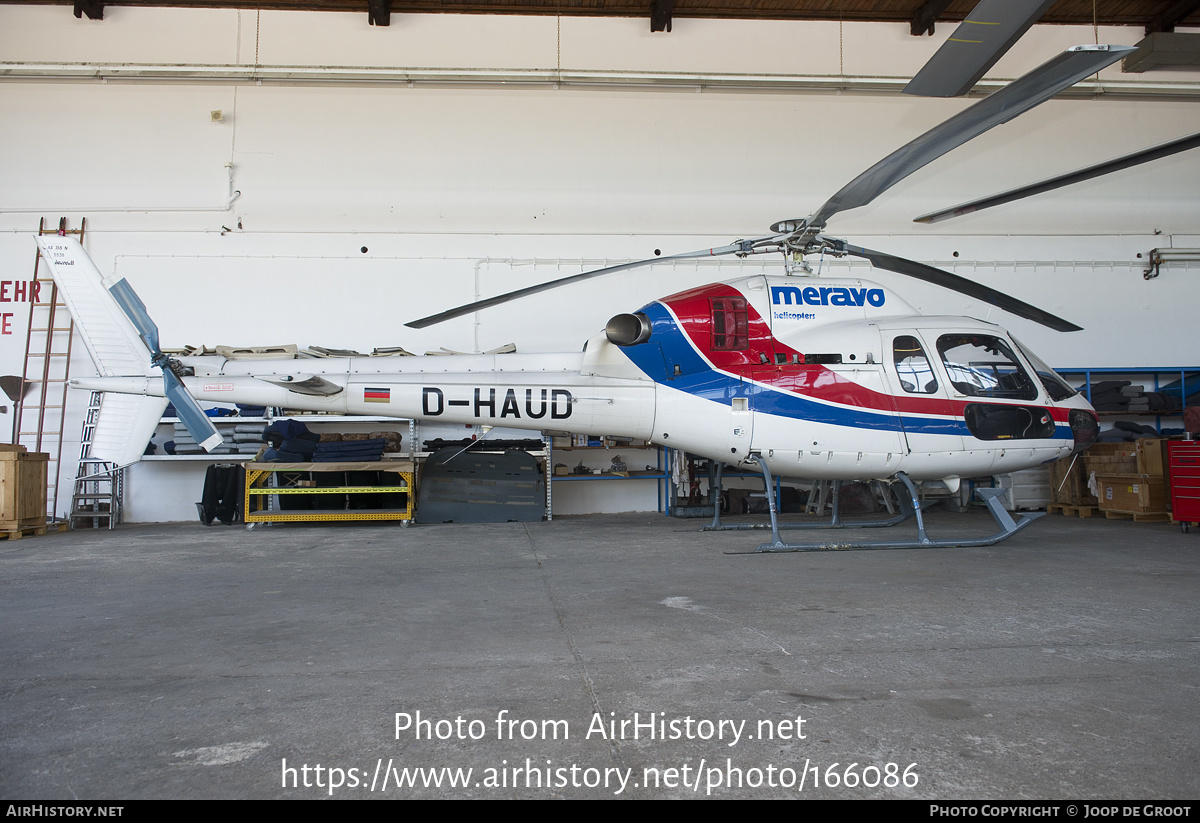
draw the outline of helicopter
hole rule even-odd
[[[631,438],[707,457],[723,465],[760,469],[769,490],[774,474],[835,482],[870,479],[892,481],[903,519],[916,517],[917,539],[792,545],[783,541],[770,494],[772,540],[759,551],[992,545],[1033,523],[1029,515],[1013,520],[996,499],[1001,490],[977,489],[1001,530],[984,538],[931,540],[925,530],[915,481],[940,480],[955,488],[959,479],[1033,467],[1084,450],[1099,435],[1098,419],[1086,400],[1003,328],[977,319],[921,315],[891,288],[865,279],[814,278],[806,260],[815,255],[864,258],[875,267],[942,286],[1061,332],[1080,327],[1017,298],[916,261],[853,245],[824,233],[835,214],[869,203],[896,183],[954,148],[1037,105],[1125,55],[1127,46],[1081,46],[1070,49],[908,143],[858,176],[806,218],[776,222],[767,235],[718,247],[601,268],[468,304],[406,324],[417,329],[575,282],[663,261],[781,253],[786,275],[746,277],[683,291],[614,317],[577,352],[554,354],[486,354],[427,357],[251,360],[169,355],[160,346],[157,327],[127,280],[107,281],[74,238],[46,235],[36,240],[98,371],[97,378],[72,378],[72,387],[105,393],[92,454],[123,466],[137,460],[169,401],[199,444],[209,450],[222,440],[196,401],[231,403]],[[833,527],[890,525],[897,520],[840,524],[835,506]]]

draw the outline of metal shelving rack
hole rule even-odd
[[[665,467],[665,448],[651,444],[620,447],[624,449],[655,450],[657,470],[652,472],[640,471],[630,471],[627,476],[612,474],[590,474],[553,476],[553,455],[555,451],[613,451],[614,449],[601,446],[578,446],[553,448],[552,443],[547,440],[546,451],[547,483],[547,519],[550,519],[552,482],[601,480],[618,481],[656,481],[657,503],[657,510],[666,514],[670,513],[669,486],[669,476]]]
[[[1147,391],[1160,391],[1163,382],[1179,381],[1181,401],[1187,402],[1189,375],[1194,386],[1193,392],[1200,391],[1200,367],[1105,367],[1099,368],[1080,367],[1076,368],[1054,368],[1059,375],[1083,375],[1084,379],[1083,393],[1090,403],[1092,394],[1093,375],[1103,375],[1107,377],[1138,377],[1145,376],[1153,378],[1153,388]],[[1097,413],[1104,417],[1155,417],[1155,428],[1162,430],[1162,418],[1179,417],[1182,413],[1182,409],[1177,412],[1103,411]],[[1170,379],[1164,380],[1164,375]]]

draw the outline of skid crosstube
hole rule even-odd
[[[726,552],[732,554],[903,549],[968,547],[990,546],[1003,541],[1032,524],[1041,514],[1021,515],[1015,520],[1002,506],[999,498],[1005,494],[1005,489],[981,488],[976,491],[1001,530],[992,535],[978,538],[955,538],[940,540],[931,539],[927,533],[916,487],[905,473],[898,473],[896,479],[908,493],[896,495],[903,512],[887,521],[870,521],[848,524],[813,524],[817,528],[857,528],[890,525],[912,517],[917,521],[917,535],[915,539],[903,540],[899,539],[874,541],[829,541],[818,543],[785,543],[781,537],[774,497],[768,492],[767,496],[771,521],[772,541],[759,546],[754,552]],[[761,456],[753,455],[763,472],[767,490],[771,489],[773,483],[769,469]]]

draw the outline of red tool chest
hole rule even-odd
[[[1168,449],[1168,470],[1171,487],[1172,511],[1173,519],[1181,524],[1182,531],[1186,533],[1190,523],[1200,523],[1200,441],[1169,441],[1167,445]]]

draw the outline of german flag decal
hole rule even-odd
[[[391,389],[388,387],[364,387],[364,393],[363,397],[365,403],[390,403],[390,397]]]

